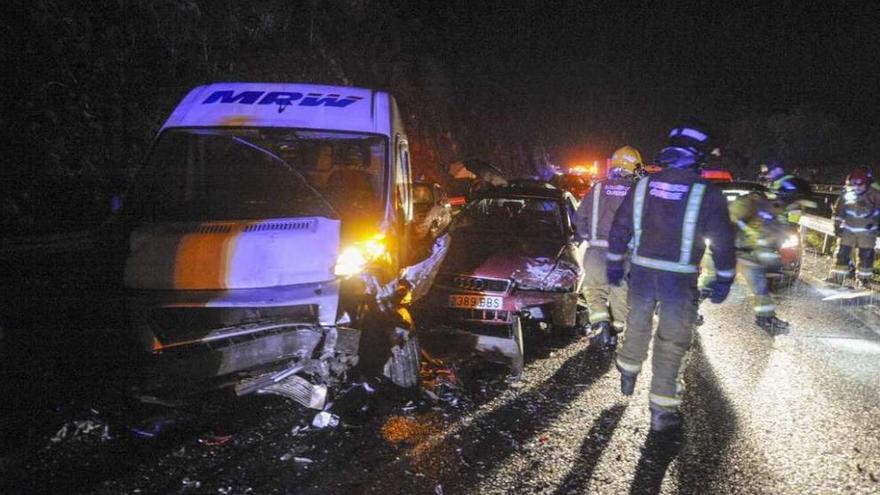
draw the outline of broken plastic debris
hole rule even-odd
[[[131,431],[137,436],[144,438],[154,438],[158,436],[163,432],[177,425],[183,418],[181,414],[176,411],[167,416],[156,416],[148,419],[136,426],[131,428]]]
[[[198,439],[199,443],[210,446],[217,446],[222,445],[226,443],[232,439],[232,435],[223,434],[219,434],[215,432],[211,432]]]
[[[197,480],[190,479],[189,477],[184,477],[181,481],[181,483],[184,487],[189,488],[200,488],[201,486],[201,482]]]
[[[339,420],[338,416],[337,416],[325,411],[322,411],[315,415],[312,422],[312,426],[316,428],[322,429],[327,427],[334,428],[339,425]]]
[[[58,443],[67,439],[77,439],[85,437],[96,437],[102,441],[110,440],[109,426],[97,420],[76,420],[64,424],[50,440],[53,443]]]

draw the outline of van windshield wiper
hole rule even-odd
[[[270,150],[266,149],[239,136],[231,136],[235,142],[245,145],[266,155],[277,161],[283,165],[299,179],[314,196],[318,198],[329,211],[338,219],[340,215],[330,202],[316,189],[310,183],[299,171],[285,160]]]

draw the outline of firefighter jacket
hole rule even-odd
[[[833,219],[835,223],[840,222],[840,226],[843,231],[854,234],[872,232],[877,232],[880,215],[880,190],[870,188],[865,192],[859,195],[852,191],[847,191],[840,195],[833,208]]]
[[[589,241],[590,246],[603,247],[608,247],[608,234],[611,228],[615,213],[634,183],[630,178],[609,178],[595,182],[578,207],[575,220],[578,233],[583,238]]]
[[[608,261],[622,260],[631,244],[630,261],[633,266],[696,277],[708,239],[711,243],[711,252],[718,277],[731,279],[735,276],[736,258],[734,230],[729,217],[727,201],[718,189],[701,179],[698,171],[690,169],[668,169],[641,179],[628,193],[615,216],[609,236]]]
[[[759,247],[769,246],[773,231],[773,227],[784,222],[782,214],[784,211],[772,202],[758,193],[751,193],[740,197],[730,203],[729,208],[730,218],[736,228],[736,245],[738,250],[749,250]]]

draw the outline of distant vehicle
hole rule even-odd
[[[434,315],[433,328],[444,323],[466,334],[473,351],[487,353],[508,363],[517,374],[523,370],[524,333],[535,332],[541,328],[572,328],[579,323],[579,296],[583,273],[580,263],[582,253],[574,238],[573,217],[578,202],[573,195],[544,182],[528,181],[512,181],[508,186],[491,188],[476,193],[450,225],[451,245],[430,293],[425,299],[426,313]],[[423,333],[423,342],[429,337]]]
[[[187,387],[209,379],[255,391],[262,375],[274,383],[301,368],[316,376],[351,360],[360,339],[361,361],[383,357],[366,354],[364,343],[374,330],[365,325],[381,312],[377,299],[378,288],[395,283],[402,267],[412,261],[412,189],[408,142],[395,99],[385,92],[359,88],[297,84],[219,83],[195,88],[184,97],[161,128],[146,162],[123,208],[121,219],[130,229],[130,246],[124,274],[133,327],[154,368],[157,387]],[[403,346],[419,360],[411,338]]]
[[[440,232],[447,228],[452,220],[452,209],[446,192],[439,184],[424,182],[413,182],[413,220],[415,237],[419,240],[434,238]]]
[[[782,264],[781,271],[777,274],[771,274],[771,288],[778,289],[789,285],[799,278],[802,261],[802,254],[798,226],[793,224],[782,224],[774,240],[780,255]],[[772,193],[760,183],[744,181],[737,181],[733,182],[722,182],[715,184],[726,198],[730,202],[748,194],[758,194],[767,199],[772,200]]]
[[[588,175],[584,174],[566,173],[558,173],[551,178],[550,183],[558,188],[569,192],[580,200],[589,192],[591,185],[591,181]]]

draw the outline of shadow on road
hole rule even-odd
[[[738,432],[738,422],[734,405],[724,392],[715,371],[707,359],[701,344],[700,336],[696,335],[690,364],[685,377],[689,388],[682,410],[687,421],[684,436],[683,452],[679,458],[678,466],[679,490],[690,493],[711,492],[718,482],[724,482],[724,471],[726,467],[731,445]]]
[[[571,467],[568,473],[556,489],[553,494],[587,493],[592,476],[604,450],[607,446],[626,409],[627,404],[618,404],[604,410],[595,420],[592,427],[586,436],[581,446],[579,459]]]

